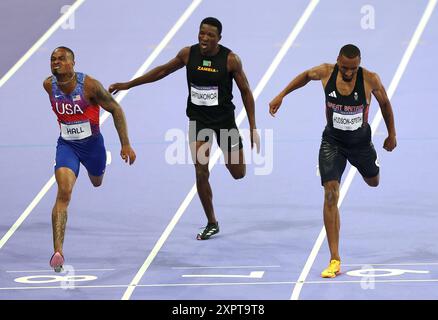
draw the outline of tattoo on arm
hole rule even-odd
[[[119,104],[114,99],[110,93],[104,89],[100,83],[96,81],[96,87],[94,91],[94,100],[105,110],[112,114],[114,122],[115,127],[118,133],[120,141],[122,145],[130,145],[129,141],[125,116],[123,111]]]
[[[112,109],[112,104],[117,104],[117,102],[115,101],[110,93],[104,89],[102,85],[96,81],[96,86],[94,92],[94,100],[106,110],[111,113],[111,111],[106,109]]]

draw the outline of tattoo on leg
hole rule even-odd
[[[65,235],[66,224],[68,215],[67,214],[67,210],[62,210],[64,211],[60,211],[54,212],[53,223],[53,232],[55,248],[56,247],[58,243],[62,249],[63,244]]]

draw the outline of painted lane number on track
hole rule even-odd
[[[347,275],[351,276],[360,277],[379,277],[398,276],[402,275],[406,273],[421,274],[426,274],[430,272],[428,271],[413,270],[395,269],[386,269],[368,268],[364,268],[359,270],[354,270],[347,272]]]
[[[67,276],[58,276],[40,275],[37,275],[33,276],[27,276],[14,279],[15,282],[26,284],[37,284],[48,283],[63,282],[67,283],[71,282],[90,281],[96,280],[97,278],[98,277],[89,275]]]
[[[93,281],[97,279],[97,277],[93,275],[75,275],[75,271],[73,267],[68,265],[64,265],[64,271],[59,274],[61,275],[37,275],[20,277],[13,280],[18,283],[29,284],[42,284],[55,283],[59,282],[61,287],[64,289],[75,289],[75,282]]]

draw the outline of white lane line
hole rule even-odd
[[[12,226],[1,239],[0,242],[0,249],[4,246],[9,239],[15,232],[29,215],[35,207],[53,185],[55,182],[55,177],[53,174],[52,176],[47,182],[28,206]]]
[[[32,290],[53,289],[60,289],[64,290],[66,289],[59,285],[57,286],[45,286],[19,287],[0,287],[0,291],[17,290]],[[88,288],[123,288],[128,286],[126,285],[106,285],[86,286],[74,285],[75,290],[76,289],[81,288],[85,289]]]
[[[347,267],[354,267],[373,266],[423,266],[434,265],[438,265],[438,263],[397,263],[379,264],[370,263],[368,264],[342,264],[342,266]]]
[[[393,94],[394,94],[403,74],[414,51],[424,30],[435,7],[438,0],[430,0],[416,29],[405,52],[393,78],[387,92],[389,99],[392,99]],[[326,236],[325,228],[323,226],[318,237],[294,288],[290,300],[298,300],[302,288],[319,251]],[[340,197],[338,203],[338,207],[340,207],[357,171],[356,167],[351,167],[340,191]],[[379,109],[376,114],[371,125],[372,134],[373,136],[382,119],[382,115],[380,109]]]
[[[112,162],[112,155],[110,151],[106,151],[107,161],[106,159],[106,164],[107,166],[111,164]]]
[[[138,285],[136,286],[142,288],[151,287],[183,287],[206,286],[245,286],[288,285],[292,285],[298,283],[291,281],[273,281],[269,282],[227,282],[219,283],[221,282],[207,283],[178,283],[148,284]],[[397,280],[393,279],[383,280],[373,279],[374,284],[375,283],[434,283],[438,282],[438,279],[401,279]],[[328,285],[339,284],[352,284],[363,283],[363,280],[338,280],[328,279],[330,280],[310,281],[306,282],[306,284],[324,284]],[[19,286],[15,287],[0,287],[0,291],[26,290],[51,289],[62,289],[64,290],[62,286],[32,286],[22,287]],[[125,288],[130,285],[74,285],[75,290],[76,289],[112,288]]]
[[[373,278],[372,277],[372,282],[375,283],[402,283],[423,282],[438,282],[438,279],[394,279],[380,280]],[[363,280],[337,280],[327,279],[326,281],[322,280],[314,281],[308,281],[304,283],[307,284],[328,284],[326,285],[335,284],[343,284],[362,283],[365,281]],[[369,281],[371,277],[367,279]]]
[[[53,273],[53,269],[49,269],[51,270],[22,270],[6,271],[4,272],[11,273],[37,273],[48,272]],[[117,269],[74,269],[75,272],[96,271],[114,271]]]
[[[193,0],[193,1],[177,21],[169,31],[147,59],[134,75],[131,80],[140,76],[146,71],[158,56],[161,52],[168,44],[186,21],[200,4],[203,0]],[[131,90],[125,90],[117,93],[116,101],[120,102],[129,92]],[[105,121],[109,117],[109,113],[105,111],[101,118],[101,123]]]
[[[207,267],[199,266],[196,266],[192,267],[172,267],[172,269],[234,269],[253,268],[278,268],[281,266],[205,266]]]
[[[259,279],[263,277],[264,273],[264,271],[252,271],[247,275],[226,274],[202,274],[194,275],[196,274],[185,275],[181,275],[181,277],[186,278],[259,278]]]
[[[188,8],[179,19],[156,48],[147,59],[146,61],[135,74],[132,78],[137,77],[142,74],[157,57],[167,44],[172,38],[185,21],[190,15],[193,10],[203,1],[201,0],[194,0]],[[53,185],[55,182],[55,176],[53,175],[25,210],[20,216],[14,224],[7,232],[0,241],[0,250],[4,245],[29,215],[35,207]],[[129,90],[121,92],[116,98],[116,101],[120,102],[127,94]],[[109,117],[109,113],[105,111],[105,112],[100,118],[100,125],[102,126],[103,122]]]
[[[72,15],[85,0],[77,0],[46,32],[25,54],[0,80],[0,88],[7,82],[24,63],[28,60],[59,27]],[[40,191],[37,195],[20,216],[14,224],[0,240],[0,250],[4,245],[32,211],[34,208],[53,185],[55,182],[55,176],[53,175],[47,182]]]
[[[70,6],[66,12],[50,27],[46,32],[16,63],[0,80],[0,88],[13,76],[32,55],[41,47],[48,38],[52,36],[52,35],[78,8],[85,0],[77,0],[74,4]]]
[[[128,288],[122,297],[122,300],[129,300],[134,290],[154,259],[187,208],[196,193],[196,183],[195,183],[173,217],[150,253],[134,278],[131,282]],[[319,2],[319,0],[311,0],[307,7],[273,61],[253,92],[254,98],[256,100],[268,82],[287,52],[302,29],[315,8]],[[219,147],[210,159],[209,170],[211,170],[219,158],[221,153]],[[236,125],[239,127],[246,115],[245,109],[242,110],[236,119]]]

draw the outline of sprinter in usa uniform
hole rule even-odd
[[[106,163],[106,152],[103,137],[100,132],[99,121],[100,106],[112,114],[121,144],[121,156],[124,161],[131,164],[135,161],[136,155],[130,145],[124,113],[119,105],[98,81],[82,73],[74,71],[75,58],[72,50],[66,47],[57,47],[51,55],[51,67],[52,75],[44,81],[43,86],[49,96],[52,108],[57,117],[60,129],[60,135],[57,142],[55,166],[55,176],[58,188],[56,200],[52,212],[52,221],[54,248],[54,253],[50,260],[50,265],[56,272],[60,272],[64,263],[63,247],[67,217],[67,209],[75,183],[79,173],[80,162],[87,169],[88,175],[93,186],[97,187],[102,184]]]

